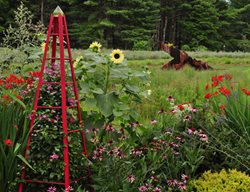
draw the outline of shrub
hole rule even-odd
[[[189,45],[183,45],[182,48],[182,50],[187,51],[191,51],[191,49]]]
[[[244,173],[240,172],[236,170],[231,170],[227,171],[223,169],[221,172],[217,173],[213,173],[210,171],[203,173],[201,177],[195,180],[190,181],[188,185],[188,191],[196,192],[215,192],[219,191],[236,192],[240,192],[238,191],[245,192],[250,191],[250,184],[249,186],[250,181],[250,177]]]
[[[153,49],[150,47],[152,47],[148,41],[137,41],[135,42],[134,43],[132,50],[145,50],[149,51]]]

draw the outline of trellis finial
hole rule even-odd
[[[58,6],[57,6],[53,13],[54,16],[63,15],[64,15],[64,13],[60,7]]]

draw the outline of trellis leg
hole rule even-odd
[[[82,115],[81,117],[80,103],[78,93],[77,87],[76,80],[74,72],[74,69],[73,65],[72,60],[69,60],[71,72],[71,74],[73,82],[74,93],[76,101],[78,114],[78,118],[80,125],[81,128],[83,128]],[[66,17],[63,18],[64,22],[66,37],[67,47],[69,58],[72,58],[72,55],[70,47],[70,43],[68,35],[68,30],[66,22]],[[86,142],[85,138],[84,131],[81,131],[82,144],[83,148],[83,154],[87,155],[86,156],[86,157],[88,156],[87,151]]]
[[[65,189],[66,189],[71,186],[70,185],[69,168],[69,153],[68,134],[67,115],[67,109],[66,102],[67,104],[66,91],[66,85],[65,81],[66,77],[65,72],[64,53],[64,47],[63,28],[63,20],[62,15],[60,15],[58,16],[59,28],[59,36],[60,56],[60,63],[61,83],[61,88],[62,108],[62,117],[63,133],[63,137],[64,151],[63,149],[64,157],[64,169],[65,185]]]

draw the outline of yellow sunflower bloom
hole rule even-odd
[[[98,42],[94,41],[96,42],[91,43],[89,47],[92,51],[97,53],[101,51],[101,49],[102,45]]]
[[[122,51],[119,49],[115,49],[115,51],[114,49],[110,55],[111,57],[111,61],[112,61],[117,64],[121,63],[124,59],[124,55]]]

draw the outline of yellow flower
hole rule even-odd
[[[81,56],[79,57],[77,57],[73,64],[74,68],[76,68],[76,67],[80,61],[80,59],[81,61],[83,57]]]
[[[122,51],[119,49],[115,49],[115,51],[114,49],[110,55],[111,59],[111,61],[112,61],[117,64],[121,63],[124,59],[124,55]]]
[[[46,44],[44,41],[41,45],[42,51],[44,52]]]
[[[92,51],[97,53],[101,51],[101,49],[102,45],[98,42],[94,41],[96,42],[91,43],[89,47],[91,50],[92,48]]]
[[[166,46],[171,47],[174,45],[171,43],[167,43]]]

